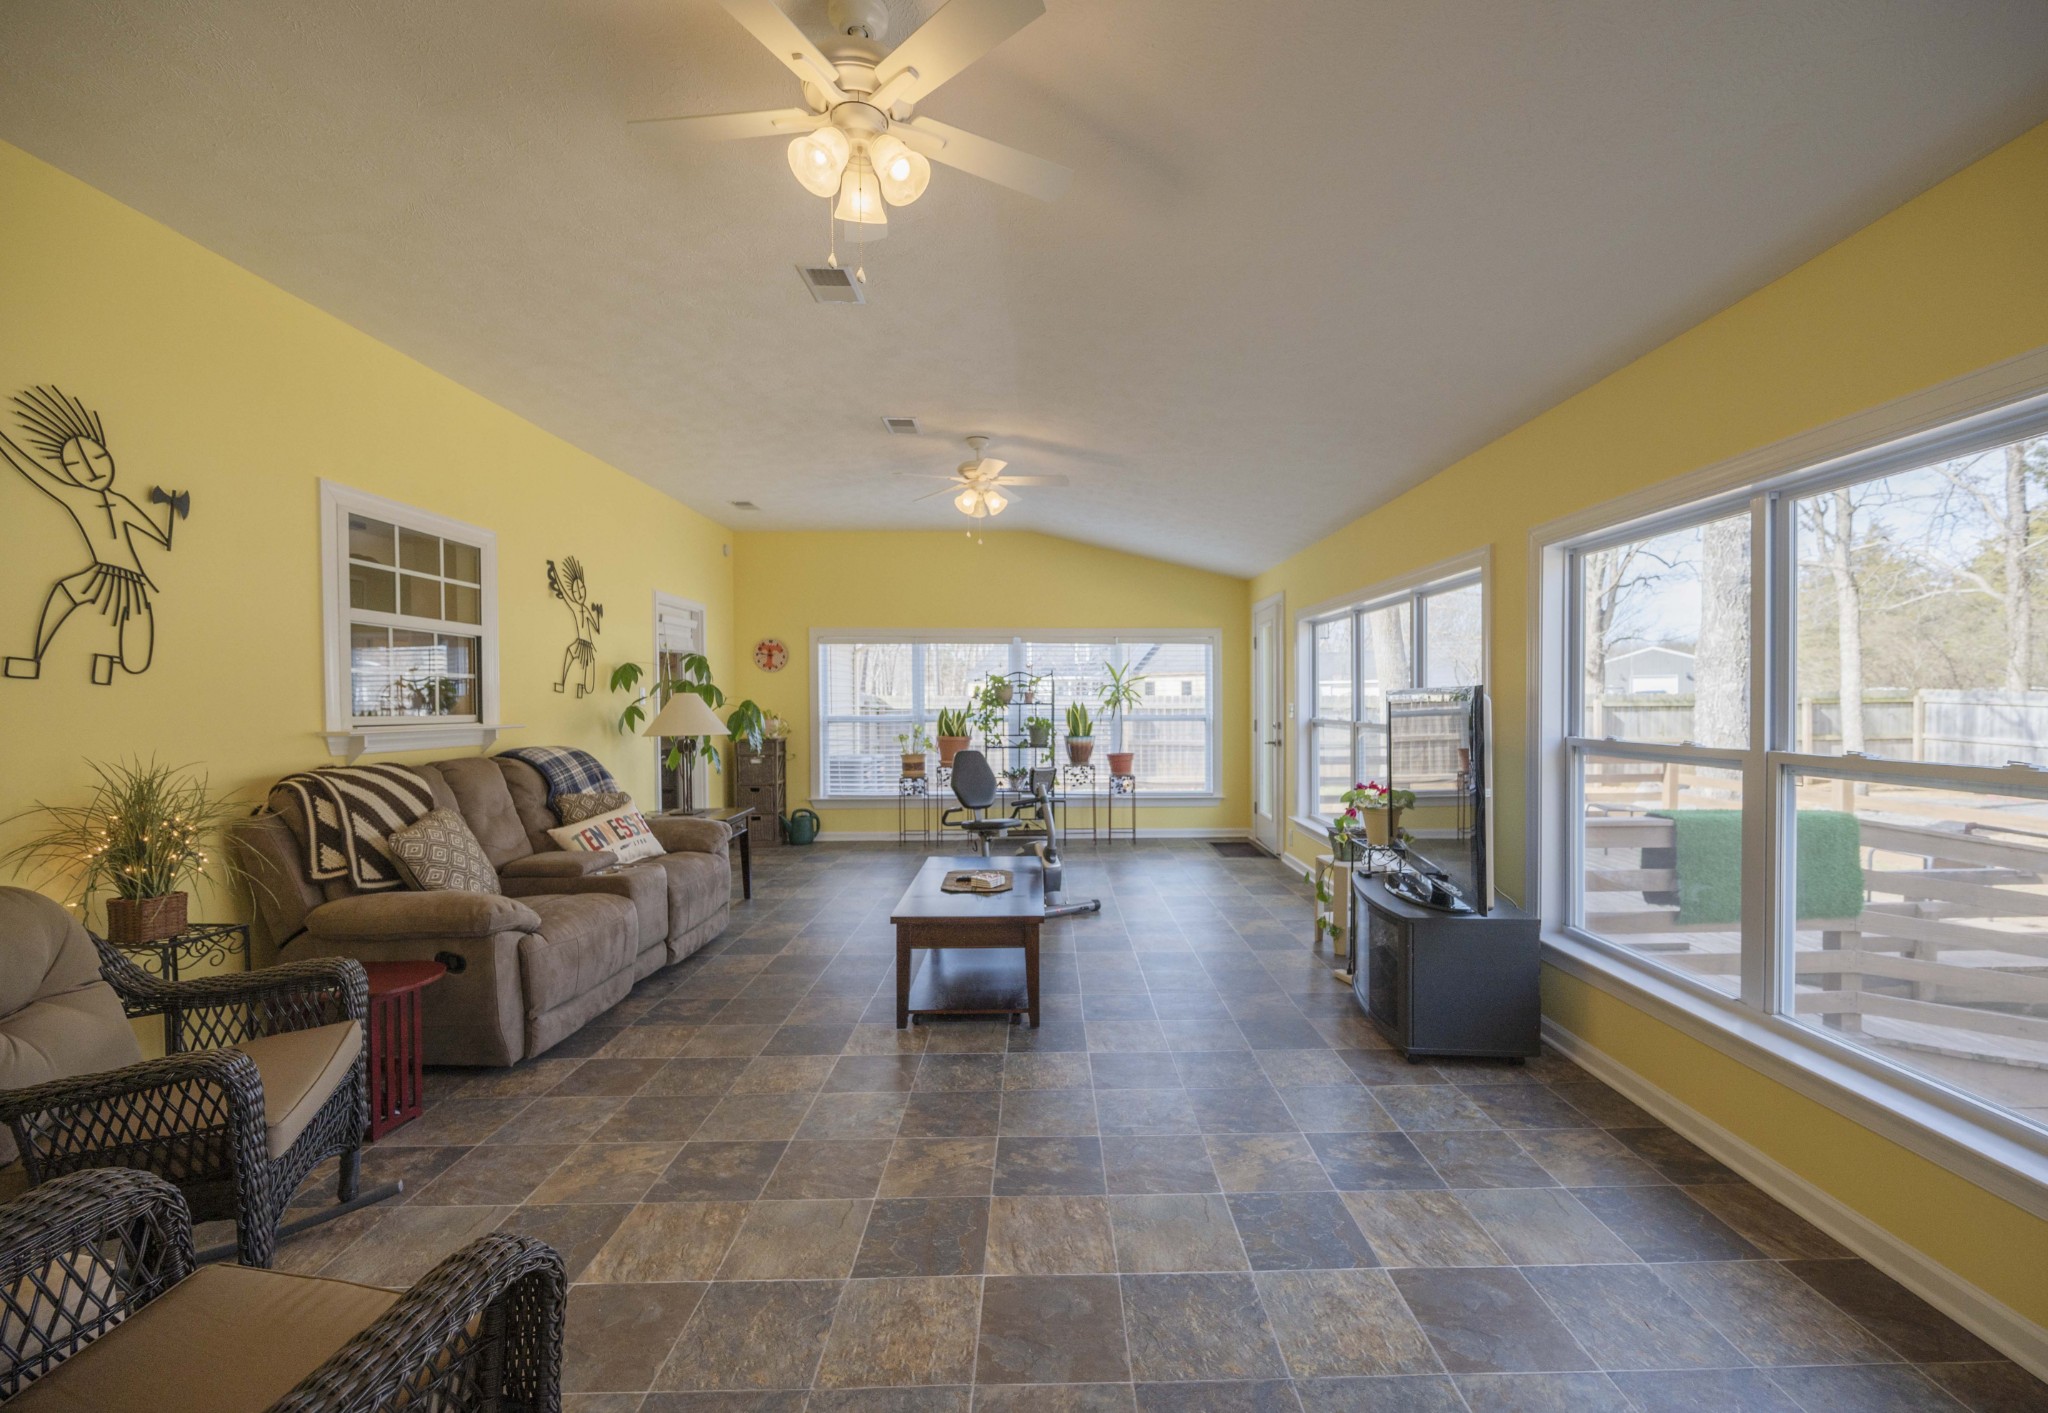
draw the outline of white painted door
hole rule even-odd
[[[1282,602],[1277,595],[1254,606],[1252,618],[1252,838],[1271,854],[1280,855],[1284,801],[1284,645],[1281,640]]]

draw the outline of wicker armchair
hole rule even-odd
[[[0,1208],[0,1401],[23,1413],[84,1409],[104,1413],[204,1409],[211,1413],[361,1413],[400,1407],[508,1413],[558,1413],[566,1276],[560,1255],[537,1239],[499,1234],[484,1237],[444,1260],[405,1293],[234,1266],[195,1267],[189,1214],[178,1190],[149,1173],[112,1169],[63,1176]],[[267,1311],[290,1320],[281,1330],[251,1326],[251,1316]]]
[[[180,1188],[197,1220],[234,1219],[237,1257],[245,1266],[268,1267],[274,1259],[281,1217],[298,1186],[318,1163],[339,1154],[338,1209],[327,1209],[315,1221],[390,1192],[359,1199],[360,1153],[369,1120],[362,1027],[368,986],[360,964],[340,958],[301,961],[254,971],[170,982],[145,974],[115,948],[97,942],[102,973],[131,1017],[162,1016],[173,1052],[160,1059],[0,1092],[0,1120],[10,1125],[32,1186],[79,1170],[116,1167],[154,1172]]]

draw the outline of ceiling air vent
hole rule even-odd
[[[815,300],[822,303],[864,304],[864,296],[860,286],[847,270],[831,266],[808,267],[799,265],[798,272]]]
[[[921,435],[921,428],[916,417],[900,416],[884,416],[882,420],[888,433],[892,435]]]
[[[733,500],[728,503],[733,508],[745,511],[758,511],[760,506],[749,500]]]

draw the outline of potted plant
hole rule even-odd
[[[1416,797],[1413,791],[1391,788],[1376,781],[1358,783],[1340,797],[1346,809],[1343,818],[1350,817],[1353,831],[1362,823],[1367,842],[1374,847],[1389,847],[1399,836],[1400,812],[1416,803]]]
[[[1051,744],[1053,724],[1049,718],[1034,715],[1026,719],[1026,728],[1030,745],[1034,748],[1041,749],[1048,748]]]
[[[40,816],[46,827],[19,844],[0,861],[29,866],[38,874],[69,875],[73,903],[82,906],[105,894],[107,940],[121,946],[175,938],[187,930],[188,896],[182,886],[199,877],[248,878],[231,856],[215,855],[212,839],[222,824],[242,811],[187,768],[148,763],[89,764],[99,781],[86,805],[38,805],[3,822]]]
[[[936,730],[939,762],[942,767],[950,767],[958,753],[970,744],[968,715],[964,709],[941,709],[937,715]]]
[[[695,694],[714,710],[725,705],[725,694],[713,683],[709,658],[699,653],[682,654],[675,678],[661,679],[642,663],[620,663],[610,675],[610,690],[635,693],[621,712],[616,726],[622,734],[631,734],[679,692]],[[722,773],[722,760],[710,735],[672,738],[664,761],[666,768],[676,773],[678,805],[686,812],[692,809],[695,765],[701,756],[713,773]],[[766,726],[765,714],[749,699],[735,706],[728,728],[735,739],[744,739],[758,752]],[[643,690],[638,688],[643,677],[651,679]]]
[[[1000,674],[991,674],[983,690],[984,697],[998,707],[1006,708],[1011,704],[1013,697],[1013,685],[1008,678]]]
[[[1104,663],[1107,679],[1100,695],[1100,706],[1120,723],[1125,712],[1138,706],[1142,699],[1137,687],[1146,679],[1127,667],[1120,669],[1110,663]],[[1109,767],[1112,775],[1128,776],[1133,774],[1133,751],[1125,750],[1109,752]]]
[[[994,751],[1000,746],[1003,734],[1002,730],[1008,714],[1009,684],[992,675],[975,694],[971,702],[969,719],[982,738],[985,750]]]
[[[931,744],[931,738],[921,723],[912,727],[908,732],[899,734],[898,738],[901,755],[901,775],[907,778],[919,778],[925,774],[925,755]]]
[[[1088,764],[1092,756],[1092,719],[1084,704],[1077,702],[1069,705],[1066,710],[1067,740],[1067,752],[1070,763],[1077,765]]]

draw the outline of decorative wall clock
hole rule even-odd
[[[780,640],[770,638],[759,641],[754,650],[754,659],[758,667],[764,671],[775,672],[782,670],[788,659],[788,651],[786,645]]]

